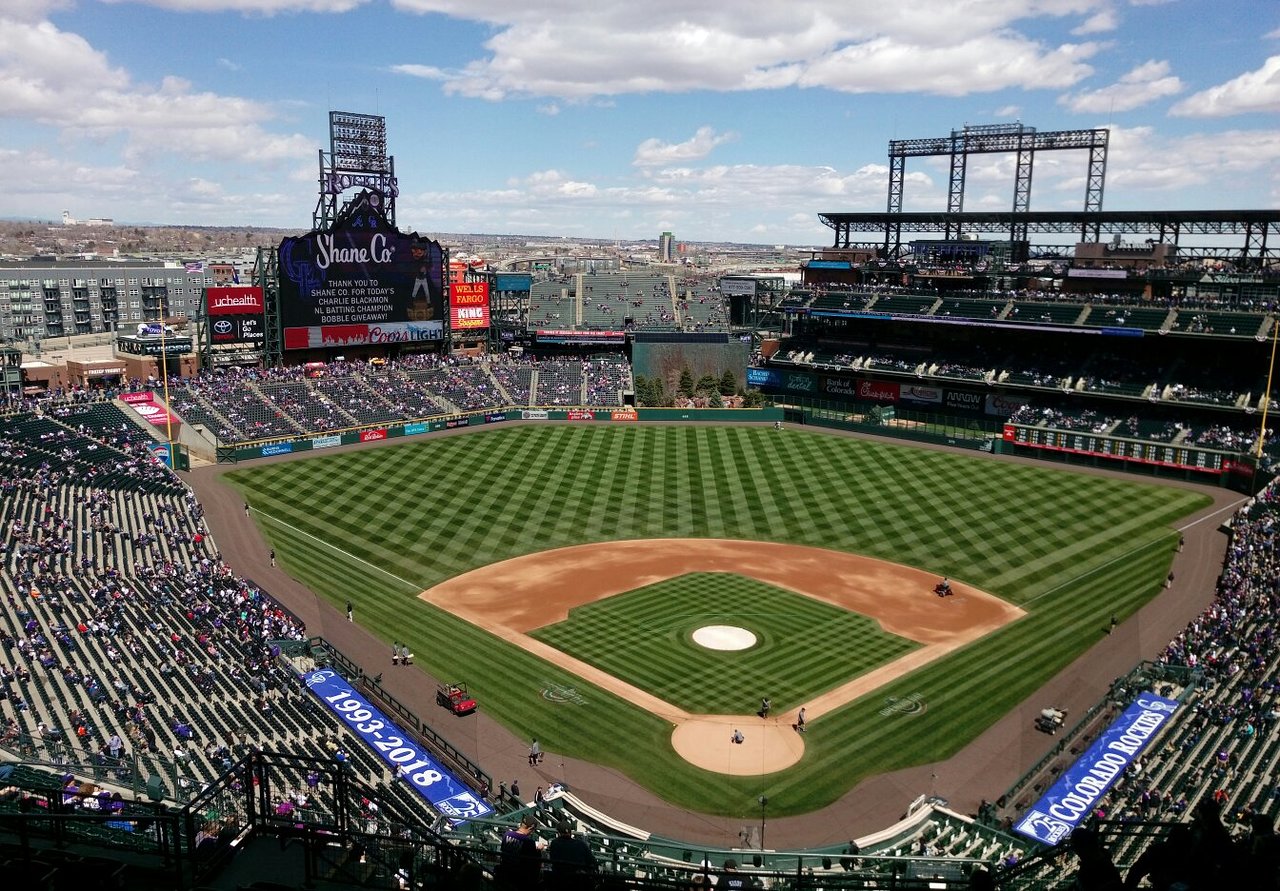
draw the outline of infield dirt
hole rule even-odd
[[[804,735],[793,729],[794,715],[693,715],[615,676],[529,636],[528,632],[566,619],[572,608],[689,573],[724,572],[748,577],[872,618],[887,632],[918,642],[922,646],[803,703],[810,725],[824,715],[1026,614],[1020,608],[962,582],[952,582],[953,595],[941,598],[932,592],[938,577],[918,569],[858,555],[812,547],[763,542],[710,539],[651,539],[588,544],[546,551],[491,564],[445,581],[421,593],[420,597],[674,724],[672,746],[682,758],[703,769],[734,775],[761,775],[792,767],[804,754]],[[730,742],[735,729],[742,732],[742,743]]]

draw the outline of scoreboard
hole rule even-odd
[[[1220,474],[1231,470],[1236,456],[1232,453],[1201,447],[1122,438],[1088,432],[1014,424],[1004,424],[1003,441],[1017,445],[1041,450],[1063,452],[1214,474]]]

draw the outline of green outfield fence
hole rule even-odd
[[[783,410],[773,407],[754,409],[639,408],[620,407],[616,408],[521,408],[489,409],[459,414],[383,424],[373,424],[316,434],[239,442],[217,446],[216,456],[218,464],[231,463],[298,452],[315,451],[341,446],[414,436],[451,429],[477,427],[510,421],[559,421],[579,423],[618,423],[694,421],[716,423],[771,423],[783,419]]]
[[[788,422],[850,430],[911,441],[951,445],[986,451],[998,450],[1004,420],[906,409],[896,407],[880,415],[879,419],[871,420],[879,406],[872,404],[848,403],[788,396],[780,405]]]

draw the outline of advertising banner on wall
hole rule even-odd
[[[1096,805],[1178,709],[1179,702],[1144,691],[1055,782],[1014,827],[1016,832],[1048,845],[1055,845],[1091,814]]]
[[[944,398],[942,389],[930,386],[902,384],[900,388],[899,395],[902,400],[926,404],[940,404]]]
[[[484,817],[493,812],[493,807],[480,798],[448,768],[352,686],[342,677],[330,669],[320,669],[305,675],[303,680],[312,694],[338,717],[410,788],[429,803],[434,810],[454,820]]]
[[[454,332],[483,331],[490,327],[490,318],[489,284],[485,282],[457,282],[450,285],[450,327]]]
[[[879,381],[865,381],[858,381],[857,395],[859,399],[881,402],[896,402],[899,396],[899,384]]]
[[[1002,417],[1009,417],[1026,404],[1025,399],[1021,397],[996,394],[986,395],[984,410],[986,414]]]
[[[172,414],[154,400],[154,394],[150,391],[125,394],[127,404],[147,422],[159,428],[172,431],[176,435],[181,426],[181,421],[177,416]]]
[[[750,278],[741,278],[725,277],[720,279],[719,285],[723,296],[754,296],[757,288],[757,280]]]
[[[985,394],[964,391],[946,390],[944,403],[947,409],[974,412],[983,412],[985,405]]]
[[[239,346],[255,348],[262,347],[264,339],[264,300],[262,287],[215,287],[206,289],[206,306],[211,342],[218,346]]]
[[[413,233],[405,234],[392,227],[368,193],[361,193],[328,231],[313,231],[303,236],[285,239],[279,244],[280,306],[286,350],[354,345],[403,343],[442,340],[444,329],[444,252],[439,243]]]
[[[527,292],[531,290],[532,276],[528,273],[500,273],[495,275],[495,286],[498,291],[513,292]]]

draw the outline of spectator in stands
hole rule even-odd
[[[1070,837],[1070,845],[1080,861],[1076,881],[1076,888],[1080,891],[1121,891],[1123,885],[1120,874],[1094,831],[1086,827],[1080,827],[1073,831]]]
[[[548,885],[549,891],[587,891],[593,886],[593,875],[596,870],[596,861],[587,843],[573,834],[573,824],[568,820],[562,820],[557,827],[557,837],[551,841],[547,851],[550,870]]]
[[[495,877],[498,887],[507,891],[535,891],[538,887],[542,864],[542,856],[533,834],[538,825],[535,816],[526,813],[519,824],[505,833],[500,846],[499,862],[495,871]]]
[[[742,891],[755,886],[744,875],[739,872],[736,860],[732,859],[726,859],[723,865],[723,872],[717,884],[717,888],[723,888],[729,891]]]

